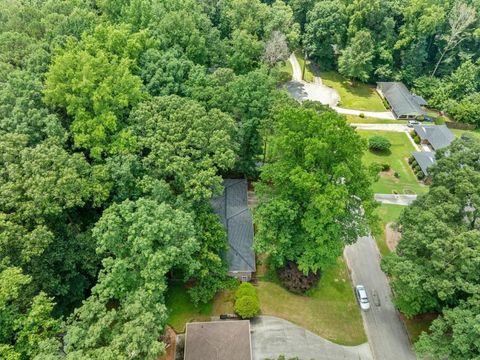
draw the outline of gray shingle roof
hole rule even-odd
[[[425,151],[423,152],[413,152],[412,154],[415,159],[420,167],[423,173],[427,176],[428,176],[428,168],[433,165],[434,165],[436,161],[435,156],[435,152],[429,152]]]
[[[418,116],[424,114],[424,112],[419,105],[426,103],[424,99],[416,96],[411,93],[402,82],[378,82],[378,88],[386,99],[397,117],[412,115]]]
[[[239,320],[235,321],[220,321],[197,323],[187,323],[186,328],[184,356],[184,360],[251,360],[252,356],[250,329],[250,322],[247,320]]]
[[[428,125],[422,124],[414,125],[413,127],[415,131],[422,140],[427,140],[434,150],[437,150],[447,146],[456,138],[446,125],[434,125],[432,124]]]
[[[247,180],[243,179],[224,179],[224,193],[219,197],[213,198],[211,202],[214,211],[220,218],[221,223],[226,227],[228,237],[229,248],[225,256],[230,271],[255,271],[255,255],[253,249],[253,219],[247,201]]]

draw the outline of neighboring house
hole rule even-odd
[[[412,155],[417,162],[425,176],[428,178],[430,176],[428,170],[428,168],[435,164],[435,152],[429,152],[426,151],[422,152],[413,152]]]
[[[392,112],[397,119],[413,119],[426,114],[421,107],[422,106],[426,105],[426,101],[422,97],[412,94],[402,82],[377,82],[377,92],[387,101],[391,108]]]
[[[247,190],[248,184],[246,179],[224,179],[224,191],[222,196],[212,199],[211,203],[215,212],[220,218],[221,223],[225,226],[227,232],[229,247],[224,257],[228,264],[229,275],[233,276],[242,281],[250,281],[252,273],[256,271],[255,258],[255,254],[253,250],[253,240],[254,234],[252,214],[248,207],[247,196]]]
[[[414,125],[413,128],[416,133],[419,137],[422,144],[427,144],[431,146],[433,150],[437,150],[448,146],[456,138],[446,125],[430,125],[420,124],[418,125]]]
[[[247,320],[236,320],[234,321],[220,321],[192,323],[187,323],[185,337],[184,360],[252,360],[252,353],[250,331],[250,322]]]

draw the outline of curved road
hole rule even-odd
[[[373,360],[369,346],[367,343],[356,346],[344,346],[333,343],[313,333],[286,320],[271,316],[259,316],[251,320],[251,333],[253,360],[277,359],[281,354],[287,358],[294,357],[304,360],[337,360],[341,359],[346,360]]]

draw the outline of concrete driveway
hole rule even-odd
[[[367,343],[357,346],[343,346],[335,344],[283,319],[270,316],[259,316],[251,321],[251,332],[253,360],[276,359],[281,355],[285,355],[286,358],[293,357],[297,357],[302,360],[336,360],[340,359],[347,360],[373,360],[370,349]]]
[[[336,107],[340,100],[340,95],[336,90],[323,84],[320,77],[314,77],[314,83],[307,82],[303,80],[301,67],[294,53],[292,53],[288,59],[292,66],[292,81],[285,84],[285,87],[293,98],[299,101],[311,100],[312,101],[317,101],[323,104],[331,107],[337,112],[342,114],[357,115],[363,114],[368,117],[392,120],[396,119],[395,118],[391,111],[380,112],[376,112],[359,110]]]
[[[371,236],[360,238],[355,244],[347,246],[345,250],[345,256],[348,265],[351,271],[352,280],[354,285],[362,284],[366,287],[371,304],[370,310],[362,313],[365,327],[371,348],[375,359],[382,360],[410,360],[415,359],[404,325],[400,318],[398,313],[391,300],[391,290],[386,275],[380,270],[380,256],[374,240]],[[379,302],[375,305],[372,296],[374,290],[378,295]]]
[[[407,206],[417,199],[417,195],[410,195],[404,194],[400,195],[392,194],[380,194],[376,193],[378,194],[374,194],[374,198],[378,201],[385,204],[390,204]]]

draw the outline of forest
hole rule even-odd
[[[371,83],[380,80],[402,80],[433,105],[460,122],[480,124],[479,1],[434,0],[289,0],[12,0],[0,2],[0,358],[9,360],[38,359],[155,359],[165,351],[161,338],[169,311],[164,299],[171,278],[187,283],[193,303],[206,303],[234,281],[226,275],[226,265],[220,254],[227,246],[225,231],[210,208],[210,199],[221,191],[222,177],[239,176],[260,182],[259,232],[257,250],[276,254],[271,260],[277,268],[292,260],[305,273],[321,271],[335,261],[346,245],[367,232],[373,220],[374,203],[370,185],[373,177],[360,161],[366,145],[341,115],[315,104],[294,102],[279,85],[289,78],[282,67],[293,50],[302,52],[324,69],[334,69],[349,78]],[[440,309],[435,305],[423,306],[421,310]],[[258,163],[266,163],[260,173]]]

